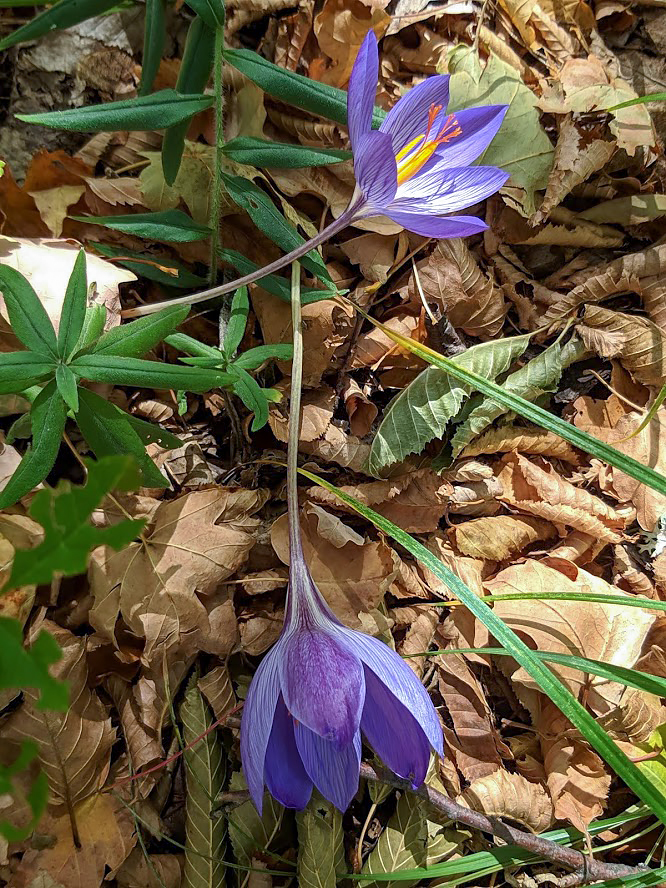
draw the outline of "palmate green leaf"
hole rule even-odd
[[[55,370],[55,360],[48,360],[45,356],[29,351],[24,352],[14,352],[0,353],[0,394],[11,394],[21,392],[33,385],[53,375]]]
[[[129,269],[139,276],[143,277],[169,287],[194,289],[207,287],[207,279],[193,273],[183,264],[174,260],[170,257],[155,256],[111,246],[92,241],[88,241],[89,245],[100,255],[116,259],[117,263]]]
[[[306,809],[295,814],[298,833],[298,885],[304,888],[336,888],[338,873],[344,870],[344,852],[342,822],[342,816],[338,810],[315,790]]]
[[[261,278],[261,287],[268,292],[286,302],[290,302],[291,294],[289,279],[274,274]],[[217,252],[221,260],[234,266],[241,275],[252,273],[258,269],[257,265],[236,251],[224,248]],[[301,291],[301,304],[305,305],[325,299],[333,298],[331,290],[322,290],[304,287]]]
[[[512,373],[501,382],[502,389],[532,402],[548,391],[553,391],[565,368],[582,359],[588,352],[579,337],[573,337],[564,345],[558,340],[518,370]],[[498,418],[508,412],[506,407],[487,397],[478,396],[463,422],[458,426],[451,442],[454,457],[458,456],[467,445]]]
[[[372,444],[369,460],[369,471],[375,475],[383,468],[403,459],[411,453],[420,452],[430,440],[443,436],[448,425],[472,390],[472,386],[453,379],[436,367],[428,367],[389,404]],[[476,345],[452,359],[458,365],[492,379],[505,372],[525,350],[529,344],[531,333],[520,336],[508,338]]]
[[[40,692],[40,696],[36,704],[37,708],[63,711],[67,710],[69,695],[67,685],[55,679],[49,674],[48,668],[62,657],[60,648],[52,636],[43,629],[29,648],[24,647],[23,628],[20,622],[14,618],[0,617],[0,689],[34,688]]]
[[[10,506],[44,480],[54,465],[59,449],[66,422],[66,405],[58,391],[55,379],[42,390],[33,403],[30,413],[32,425],[32,445],[27,451],[5,487],[0,493],[0,510]]]
[[[193,745],[184,752],[186,783],[186,845],[183,884],[187,888],[225,888],[224,848],[225,821],[219,812],[215,813],[216,799],[223,786],[225,767],[222,747],[215,731],[201,737],[213,722],[206,703],[196,684],[192,683],[185,695],[180,711],[183,727],[183,738],[186,746]]]
[[[40,771],[37,775],[25,797],[31,811],[32,817],[30,822],[22,828],[17,827],[8,821],[0,819],[0,835],[10,842],[19,842],[31,834],[45,810],[48,800],[48,780],[44,772]],[[38,746],[31,741],[24,741],[16,758],[10,765],[0,765],[0,796],[15,796],[13,779],[26,769],[29,765],[38,755]]]
[[[337,149],[328,149],[268,141],[263,139],[248,137],[237,137],[224,145],[222,152],[235,162],[261,168],[278,168],[289,169],[327,165],[351,159],[351,152]]]
[[[40,113],[15,115],[24,122],[72,132],[94,133],[98,132],[160,130],[188,119],[194,114],[209,108],[213,102],[213,96],[181,94],[172,89],[165,89],[146,96],[131,99],[74,109]]]
[[[241,342],[245,332],[249,310],[249,304],[248,291],[247,287],[240,287],[235,293],[233,298],[229,317],[224,334],[224,340],[223,344],[224,352],[229,359],[233,358]]]
[[[10,323],[13,331],[26,348],[47,357],[57,357],[57,343],[55,331],[44,306],[31,285],[21,273],[9,266],[0,264],[0,289],[3,295]]]
[[[130,491],[138,488],[140,481],[137,465],[132,456],[108,456],[97,462],[87,461],[87,482],[82,486],[63,481],[54,489],[39,491],[35,496],[29,510],[31,517],[44,528],[44,538],[38,546],[29,550],[16,550],[9,579],[4,591],[30,584],[49,584],[55,573],[65,576],[74,576],[85,572],[90,552],[99,545],[108,545],[117,551],[130,542],[139,534],[145,521],[125,520],[109,527],[96,527],[91,522],[91,515],[107,494],[115,490]]]
[[[82,248],[77,256],[67,285],[60,318],[57,342],[59,356],[64,359],[68,358],[73,352],[82,333],[87,305],[86,253]]]
[[[416,867],[425,867],[427,863],[427,852],[428,834],[425,804],[422,799],[410,793],[404,793],[399,800],[395,810],[362,869],[365,874],[393,873]],[[377,882],[370,881],[365,884],[370,888],[376,888]],[[381,884],[392,885],[393,881],[386,881]]]
[[[189,312],[189,306],[168,306],[159,311],[125,325],[113,328],[102,335],[97,341],[91,352],[96,355],[111,355],[127,357],[140,357],[148,352],[160,342],[168,337],[185,319]]]
[[[182,243],[187,243],[204,239],[210,236],[210,230],[207,226],[196,223],[192,218],[182,211],[176,208],[152,213],[143,213],[109,216],[71,216],[72,219],[88,224],[102,225],[108,228],[151,240]]]
[[[52,31],[71,27],[87,19],[101,15],[117,5],[117,0],[60,0],[53,6],[39,14],[26,24],[17,29],[0,41],[0,51],[4,51],[11,47],[20,43],[39,38]]]
[[[279,212],[267,194],[253,182],[242,177],[223,174],[222,178],[228,194],[237,205],[246,211],[252,220],[263,233],[286,252],[290,252],[304,243],[304,239],[287,221]],[[321,256],[316,250],[312,250],[299,260],[305,268],[333,289],[336,288]]]
[[[194,392],[206,392],[219,387],[226,387],[233,379],[230,375],[221,371],[166,364],[159,362],[108,354],[98,355],[93,353],[76,357],[69,366],[80,379],[117,385],[128,385],[166,390],[173,389]]]
[[[301,469],[303,475],[328,490],[404,547],[423,565],[433,572],[454,594],[528,673],[544,694],[548,696],[613,770],[645,804],[649,806],[662,823],[666,824],[666,798],[614,742],[599,724],[563,685],[553,673],[511,629],[451,571],[447,568],[424,546],[390,521],[318,476]]]
[[[139,96],[145,96],[151,92],[164,50],[166,38],[166,0],[145,0],[145,11],[143,53],[141,69],[141,81],[139,89]]]

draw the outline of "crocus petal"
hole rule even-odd
[[[508,106],[500,105],[478,107],[455,112],[456,121],[462,131],[461,135],[449,142],[441,144],[436,150],[437,155],[441,157],[448,167],[461,167],[474,161],[484,152],[502,125]]]
[[[454,216],[447,218],[432,216],[428,216],[418,213],[395,212],[391,211],[388,217],[407,230],[425,237],[442,239],[471,236],[487,230],[488,226],[481,219],[471,216]]]
[[[264,789],[264,771],[267,748],[273,725],[273,721],[280,690],[278,666],[281,655],[281,643],[279,641],[260,664],[251,683],[243,709],[241,725],[241,755],[245,776],[249,791],[257,809],[261,814]]]
[[[289,714],[281,695],[276,708],[265,760],[265,781],[270,794],[285,807],[300,810],[306,807],[312,792],[313,784],[305,770],[295,741],[293,720]]]
[[[324,797],[330,801],[341,811],[345,811],[358,789],[361,751],[361,741],[359,731],[354,736],[351,742],[341,749],[337,749],[334,745],[311,731],[301,724],[295,724],[296,744],[307,772],[314,784]]]
[[[394,201],[385,209],[388,214],[392,214],[393,210],[400,212],[419,213],[441,215],[456,212],[480,202],[498,191],[508,180],[509,174],[496,167],[485,167],[481,166],[446,169],[436,166],[427,173],[401,186]]]
[[[433,705],[425,689],[411,668],[390,648],[378,640],[363,633],[345,629],[344,634],[347,642],[365,666],[373,672],[378,680],[385,685],[398,701],[403,704],[418,722],[432,747],[443,756],[443,738],[441,726]],[[456,220],[433,220],[425,221],[439,222]]]
[[[349,135],[353,151],[363,135],[371,130],[372,116],[377,88],[379,64],[377,38],[371,29],[367,34],[359,50],[350,76],[347,99],[347,111]]]
[[[430,77],[410,90],[391,108],[380,127],[380,131],[391,135],[395,152],[397,153],[414,139],[426,132],[429,111],[432,105],[441,105],[442,109],[433,122],[432,131],[436,133],[439,125],[445,117],[449,96],[449,75],[438,75]]]
[[[364,134],[357,144],[354,155],[354,172],[358,186],[371,206],[377,208],[384,207],[392,201],[396,193],[397,187],[397,165],[390,136],[377,130]]]
[[[430,745],[424,732],[417,721],[407,708],[398,700],[370,669],[366,668],[365,672],[366,684],[366,699],[361,721],[361,729],[377,755],[392,771],[402,778],[409,779],[414,789],[421,785],[425,779],[430,757]]]
[[[300,628],[288,637],[279,663],[281,688],[287,708],[295,719],[326,740],[334,748],[346,747],[358,731],[365,693],[365,684],[362,664],[333,633],[316,628]]]

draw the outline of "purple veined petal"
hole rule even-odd
[[[356,57],[349,82],[347,100],[347,108],[348,128],[352,149],[355,150],[360,138],[371,129],[373,109],[377,88],[379,63],[377,38],[371,29],[365,37]]]
[[[365,666],[373,672],[378,680],[386,686],[394,697],[405,706],[419,724],[430,744],[439,754],[443,756],[443,734],[437,713],[425,689],[411,668],[393,651],[386,645],[378,640],[361,632],[345,629],[344,635],[347,642]],[[455,219],[448,220],[428,219],[427,222],[448,222],[455,223]],[[440,235],[434,234],[433,237],[462,236],[460,235]]]
[[[394,212],[418,213],[440,215],[453,213],[478,203],[495,193],[505,184],[509,177],[508,173],[496,167],[473,166],[453,169],[442,169],[438,167],[430,170],[427,175],[401,186],[396,197],[386,209],[387,214],[393,216]]]
[[[365,683],[363,669],[359,660],[337,636],[343,629],[332,624],[328,630],[316,626],[299,628],[288,636],[279,663],[280,685],[287,709],[296,720],[327,741],[334,748],[346,747],[358,731],[365,694]]]
[[[461,135],[451,141],[438,146],[436,153],[448,167],[462,167],[476,160],[484,152],[499,130],[509,107],[502,104],[462,110],[455,113],[456,121],[462,131]]]
[[[377,130],[365,134],[359,141],[355,149],[354,158],[354,172],[359,188],[371,206],[377,208],[385,207],[393,200],[397,189],[397,165],[390,136]]]
[[[305,808],[311,796],[313,784],[304,767],[297,747],[294,732],[294,722],[288,712],[281,695],[276,706],[272,729],[267,747],[265,761],[265,782],[270,794],[285,807],[300,810]]]
[[[446,116],[446,109],[449,98],[449,75],[436,75],[427,79],[410,90],[391,108],[380,127],[380,132],[386,132],[391,136],[395,154],[420,135],[424,135],[427,129],[430,109],[432,105],[442,105],[441,110],[432,123],[432,132],[436,133],[439,126]]]
[[[429,216],[422,213],[411,213],[390,211],[389,218],[407,230],[425,237],[444,239],[460,237],[467,237],[485,231],[488,227],[484,221],[474,216],[458,216],[446,217]]]
[[[266,752],[273,726],[273,721],[280,690],[278,666],[281,655],[281,638],[261,662],[252,680],[243,709],[241,725],[241,758],[246,781],[250,794],[259,813],[262,811],[264,788],[264,773]]]
[[[361,720],[361,730],[377,755],[394,773],[405,779],[410,779],[412,788],[416,789],[424,782],[430,758],[430,744],[423,730],[413,715],[378,678],[372,670],[366,667],[365,671],[366,685],[366,698]]]
[[[296,743],[306,771],[319,791],[341,811],[345,811],[358,789],[361,752],[360,732],[356,732],[350,743],[340,749],[300,724],[295,724]]]

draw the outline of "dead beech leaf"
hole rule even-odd
[[[534,227],[520,214],[509,206],[505,206],[494,221],[493,228],[499,239],[510,245],[537,245],[584,248],[608,248],[621,246],[624,240],[624,235],[616,229],[612,227],[586,221],[564,207],[559,206],[551,211],[549,222]]]
[[[414,369],[419,370],[426,366],[420,359],[414,357],[411,352],[404,350],[392,340],[388,334],[373,326],[371,330],[358,336],[355,343],[351,368],[355,369],[368,367],[374,370],[403,369]],[[412,315],[402,315],[392,317],[384,322],[386,327],[404,336],[420,342],[425,342],[427,337],[425,329],[419,318]]]
[[[493,773],[477,779],[456,799],[458,803],[492,817],[502,817],[518,823],[523,827],[536,834],[543,832],[552,824],[554,818],[553,803],[541,785],[530,782],[520,774],[510,773],[504,770],[497,770]]]
[[[613,548],[613,584],[628,592],[650,598],[656,599],[657,595],[654,585],[647,575],[639,566],[638,561],[634,558],[629,550],[628,546],[620,544]]]
[[[138,771],[163,758],[164,753],[161,741],[161,729],[167,703],[159,697],[154,681],[142,675],[133,686],[117,675],[108,675],[105,686],[113,700],[119,716],[121,729],[126,743],[133,771]]]
[[[600,724],[617,739],[624,742],[635,744],[647,741],[653,731],[666,722],[666,709],[655,695],[637,689],[627,688],[618,706],[599,719]]]
[[[198,680],[199,689],[210,705],[217,721],[221,719],[236,705],[236,698],[228,668],[224,665],[214,667]]]
[[[114,178],[99,178],[89,177],[84,180],[88,188],[101,204],[108,206],[135,206],[143,204],[139,178],[133,177],[118,177]],[[89,204],[91,211],[96,212],[93,206]]]
[[[545,600],[508,600],[495,602],[495,612],[515,631],[525,636],[541,650],[579,656],[629,668],[634,666],[647,634],[655,619],[654,615],[639,609],[586,601]],[[508,567],[486,583],[486,589],[491,593],[508,595],[524,592],[547,594],[553,592],[610,594],[623,596],[627,594],[598,577],[570,564],[570,576],[544,563],[529,559],[522,564]],[[566,666],[552,665],[553,670],[574,695],[578,695],[583,687],[587,687],[587,704],[598,714],[604,714],[619,703],[624,692],[624,685],[591,675],[588,681],[580,671]],[[520,687],[535,691],[538,687],[522,668],[513,673],[512,680],[520,696]]]
[[[354,265],[358,265],[364,277],[369,281],[377,283],[386,283],[389,271],[395,262],[403,258],[408,243],[406,233],[402,232],[400,236],[390,235],[389,236],[371,232],[367,232],[346,241],[342,244],[342,249]],[[396,257],[396,248],[399,244],[404,246]]]
[[[582,566],[594,561],[597,555],[607,546],[607,542],[578,530],[574,530],[565,537],[562,542],[551,551],[549,557],[562,559]]]
[[[332,67],[322,69],[317,66],[311,66],[310,76],[334,86],[341,87],[347,84],[358,51],[367,32],[372,29],[378,38],[382,37],[392,19],[381,8],[381,4],[372,4],[372,8],[359,0],[326,0],[323,7],[314,20],[314,30],[321,49],[334,63]]]
[[[345,380],[341,390],[341,394],[349,420],[350,430],[355,437],[362,438],[369,433],[378,413],[378,409],[369,397],[369,386],[363,388],[349,375]]]
[[[576,466],[580,464],[580,456],[576,450],[559,436],[546,430],[526,428],[522,426],[503,425],[498,428],[490,429],[468,445],[461,454],[462,458],[503,453],[512,451],[562,460]]]
[[[44,190],[29,192],[41,216],[51,235],[57,239],[62,234],[63,224],[71,206],[77,203],[86,190],[84,185],[63,185]]]
[[[519,553],[532,544],[548,540],[557,536],[557,531],[550,522],[527,516],[504,515],[479,518],[456,525],[450,529],[449,534],[458,550],[466,555],[487,560],[501,562]]]
[[[103,785],[109,769],[111,748],[117,737],[106,710],[99,698],[88,686],[87,642],[85,638],[80,638],[48,621],[42,625],[55,637],[63,652],[63,657],[51,670],[54,677],[70,684],[70,708],[65,712],[40,710],[35,707],[38,694],[29,688],[23,691],[24,701],[22,706],[8,718],[2,730],[2,741],[31,741],[38,745],[40,763],[48,778],[52,805],[60,809],[66,805],[75,805],[95,792]]]

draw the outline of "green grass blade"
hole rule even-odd
[[[638,607],[650,610],[666,610],[666,602],[653,600],[636,596],[626,596],[597,593],[554,592],[556,593],[541,592],[537,593],[509,593],[484,596],[479,599],[485,602],[489,602],[509,600],[566,600],[587,601],[599,604],[611,604],[630,607]],[[445,607],[454,606],[457,602],[445,601],[431,603],[435,606]]]

